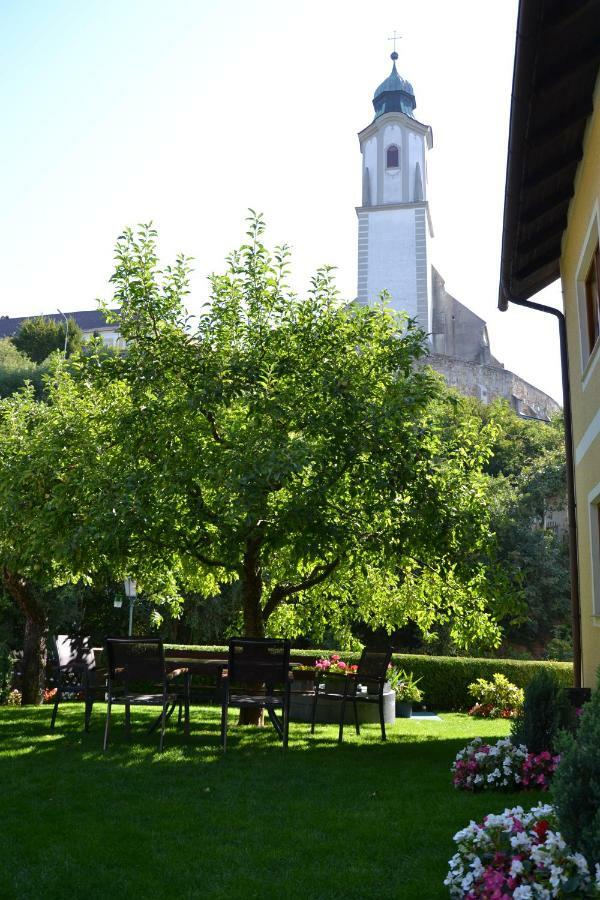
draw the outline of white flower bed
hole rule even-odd
[[[505,810],[501,815],[487,815],[481,825],[473,822],[453,836],[459,850],[450,860],[449,871],[444,883],[449,889],[451,897],[463,900],[531,900],[569,897],[578,898],[600,897],[600,866],[596,865],[595,872],[592,876],[587,860],[579,853],[572,852],[556,829],[557,825],[553,806],[540,804],[526,813],[521,806]]]
[[[499,788],[514,789],[520,786],[524,763],[528,755],[527,749],[524,745],[514,746],[509,739],[503,739],[492,745],[487,744],[480,738],[476,738],[458,753],[452,766],[453,782],[456,787],[473,790],[478,789]]]

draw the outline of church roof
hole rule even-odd
[[[391,73],[376,89],[373,99],[373,105],[375,109],[375,118],[389,112],[401,112],[412,117],[416,104],[413,87],[410,83],[399,75],[396,68],[396,61],[398,54],[394,51],[391,55],[393,64]]]

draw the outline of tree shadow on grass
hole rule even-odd
[[[0,874],[0,896],[64,897],[64,877],[68,871],[70,894],[90,898],[168,897],[251,898],[432,898],[448,896],[441,884],[453,851],[452,834],[470,820],[523,799],[514,795],[469,795],[452,790],[449,769],[455,754],[469,737],[446,737],[438,724],[419,731],[415,726],[395,725],[386,744],[380,742],[378,726],[367,726],[359,739],[348,728],[348,739],[338,747],[336,726],[319,726],[312,737],[306,724],[292,724],[290,749],[284,753],[272,729],[231,727],[225,756],[219,746],[219,709],[193,709],[190,741],[173,724],[167,728],[164,753],[158,754],[158,734],[146,734],[156,710],[132,709],[132,741],[126,738],[121,709],[115,715],[108,752],[102,753],[104,706],[98,704],[89,734],[83,733],[83,706],[63,704],[54,734],[49,733],[50,709],[0,709],[0,776],[8,816],[0,819],[4,852],[15,865]]]

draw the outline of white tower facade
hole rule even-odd
[[[358,224],[358,303],[374,304],[385,289],[391,295],[391,308],[407,312],[429,334],[432,329],[431,271],[429,245],[433,235],[427,198],[426,153],[432,146],[432,132],[430,127],[419,122],[414,117],[415,100],[412,86],[398,75],[395,64],[398,55],[395,51],[392,55],[393,67],[390,76],[378,87],[373,99],[375,119],[358,134],[362,156],[362,205],[357,208]]]

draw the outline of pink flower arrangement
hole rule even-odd
[[[523,766],[528,750],[523,745],[515,746],[508,738],[500,740],[495,744],[487,744],[480,738],[476,738],[458,753],[452,766],[453,784],[457,789],[480,790],[493,788],[518,789],[521,785]]]
[[[340,674],[344,675],[353,674],[358,670],[358,665],[349,664],[342,660],[339,654],[333,654],[328,658],[321,658],[316,661],[316,669],[318,673],[327,674]]]
[[[584,898],[600,896],[600,867],[596,865],[595,878],[582,854],[571,851],[558,831],[553,807],[541,804],[526,812],[521,806],[506,810],[501,815],[487,815],[480,825],[474,822],[454,836],[458,851],[449,862],[449,871],[444,883],[449,889],[451,897],[460,900],[528,900],[535,898],[557,898],[567,896]]]
[[[558,755],[553,756],[549,751],[544,751],[538,754],[529,753],[523,763],[522,777],[521,782],[523,789],[532,788],[544,790],[548,790],[550,781],[557,767],[561,757]]]
[[[528,753],[524,745],[514,746],[509,738],[503,739],[492,745],[484,743],[481,738],[477,738],[458,753],[451,769],[454,785],[457,789],[480,790],[493,788],[518,789],[536,789],[547,790],[560,759],[546,751],[539,754]]]

